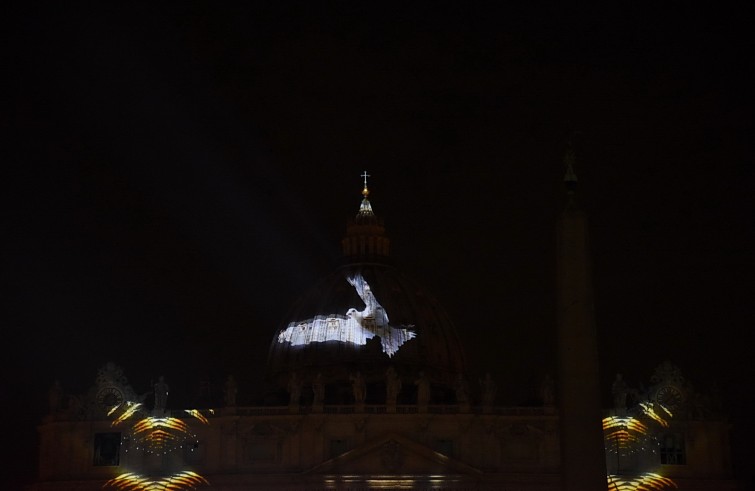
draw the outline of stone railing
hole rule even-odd
[[[257,406],[224,408],[215,411],[215,417],[223,415],[234,414],[240,416],[258,416],[302,414],[433,414],[489,414],[509,416],[535,416],[556,415],[555,407],[502,407],[498,406],[488,407],[475,406],[463,408],[457,405],[429,405],[422,408],[416,405],[398,405],[394,406],[378,405],[326,405],[316,409],[311,406]]]

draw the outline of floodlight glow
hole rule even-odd
[[[646,473],[636,477],[608,475],[608,491],[660,491],[672,489],[677,489],[678,487],[674,481],[655,473]]]
[[[607,451],[624,455],[629,455],[641,449],[648,440],[652,439],[647,425],[637,418],[629,416],[624,417],[612,416],[603,419],[603,427],[605,438]]]
[[[670,426],[669,420],[673,415],[669,408],[658,402],[641,401],[631,410],[632,414],[621,416],[611,416],[603,419],[603,426],[606,452],[617,455],[617,463],[616,468],[620,469],[619,458],[637,453],[657,453],[659,444],[658,437],[664,430]],[[655,472],[644,472],[634,475],[623,474],[619,475],[608,474],[609,491],[657,491],[677,489],[677,485],[673,480]]]
[[[655,411],[655,407],[650,403],[646,402],[642,402],[639,404],[644,414],[651,418],[664,427],[668,427],[670,425],[662,415]],[[671,412],[667,409],[661,405],[657,405],[669,416],[671,416]]]
[[[408,328],[414,326],[396,327],[390,325],[388,315],[384,308],[379,304],[367,281],[358,273],[346,279],[353,286],[365,305],[364,309],[348,308],[345,315],[338,314],[316,315],[312,318],[304,321],[292,322],[278,334],[278,343],[288,343],[293,346],[303,346],[316,342],[336,341],[358,345],[365,345],[368,340],[376,336],[380,338],[383,352],[392,357],[404,343],[416,337],[416,332]]]
[[[199,410],[195,409],[189,409],[185,410],[185,412],[190,415],[194,417],[200,421],[205,424],[209,424],[208,418],[204,416]],[[214,415],[214,410],[210,409],[209,412]]]
[[[142,407],[142,403],[138,403],[127,401],[117,406],[115,406],[108,412],[108,416],[112,416],[117,410],[122,410],[121,414],[115,417],[111,425],[115,426],[126,421],[128,419],[135,415],[137,411]]]
[[[196,442],[196,435],[191,433],[189,425],[180,418],[144,416],[143,403],[126,401],[108,410],[108,416],[113,417],[113,426],[120,425],[133,418],[135,422],[130,426],[128,438],[133,444],[131,450],[142,451],[148,453],[165,454],[181,447],[186,443]],[[179,471],[171,475],[158,477],[146,476],[131,472],[124,473],[106,482],[102,488],[115,488],[122,491],[182,491],[194,490],[201,485],[209,485],[208,481],[201,475],[191,471]],[[209,424],[209,419],[198,409],[186,409],[186,413],[204,424]],[[215,412],[210,408],[209,413]]]
[[[178,447],[185,441],[191,437],[188,425],[183,421],[177,418],[167,417],[163,418],[150,417],[139,420],[132,428],[132,438],[136,445],[151,453],[166,453]]]
[[[137,491],[176,491],[194,489],[201,485],[210,485],[209,481],[197,473],[189,471],[182,471],[172,475],[158,478],[147,477],[134,473],[124,473],[106,482],[103,488],[113,487],[120,490]]]

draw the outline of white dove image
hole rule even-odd
[[[337,314],[323,315],[318,315],[306,321],[292,322],[278,336],[278,343],[288,342],[293,346],[300,346],[315,342],[335,341],[346,342],[359,345],[365,345],[367,340],[376,336],[380,338],[383,352],[392,357],[405,342],[416,337],[416,331],[403,327],[394,327],[389,324],[388,314],[375,297],[368,283],[359,273],[346,279],[353,286],[365,305],[362,311],[352,307],[348,309],[345,316]]]

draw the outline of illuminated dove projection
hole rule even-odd
[[[340,314],[318,315],[305,321],[291,322],[278,336],[278,343],[289,343],[293,346],[301,346],[316,342],[336,341],[358,345],[365,345],[368,339],[378,336],[381,342],[383,352],[392,357],[404,343],[416,337],[416,332],[410,329],[412,325],[405,327],[395,327],[390,325],[387,313],[377,300],[370,287],[360,273],[347,278],[348,283],[353,286],[365,305],[363,309],[349,308],[345,316]]]

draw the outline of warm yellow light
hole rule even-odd
[[[664,427],[668,427],[669,425],[667,421],[659,414],[655,410],[652,404],[647,402],[643,402],[639,404],[643,411],[643,413]],[[663,411],[669,415],[672,413],[662,406],[660,406]]]
[[[157,478],[150,478],[134,473],[124,473],[106,482],[104,488],[111,487],[126,491],[166,491],[170,490],[177,491],[191,489],[201,485],[210,485],[209,481],[202,476],[192,471],[183,471],[171,475]]]
[[[131,436],[135,449],[155,453],[166,453],[179,447],[188,440],[195,437],[190,431],[189,425],[181,419],[170,417],[150,417],[141,417],[134,422],[130,429]],[[209,485],[208,481],[201,475],[191,471],[181,471],[168,476],[155,477],[148,477],[130,472],[124,473],[106,482],[103,487],[117,488],[122,491],[180,491],[194,489],[201,485]],[[112,425],[118,425],[138,415],[143,408],[142,403],[127,401],[110,409],[107,415],[114,418]],[[208,419],[198,410],[192,409],[184,411],[204,424],[209,424]],[[209,413],[215,414],[210,408]]]
[[[646,473],[636,477],[608,475],[608,491],[660,491],[672,489],[677,489],[678,487],[674,481],[655,473]]]
[[[132,437],[137,446],[141,446],[148,451],[156,453],[166,453],[178,447],[191,436],[188,425],[181,419],[170,417],[161,418],[153,417],[148,417],[137,421],[132,427]]]
[[[128,419],[135,415],[137,411],[142,407],[142,403],[136,403],[127,401],[118,406],[116,406],[109,411],[108,415],[110,416],[118,409],[123,409],[123,412],[114,419],[112,426],[115,426],[126,421]]]
[[[199,410],[195,409],[188,409],[184,411],[190,415],[194,417],[200,421],[205,424],[209,424],[208,420]]]
[[[603,419],[603,428],[605,436],[606,445],[606,449],[611,452],[615,452],[623,454],[629,454],[634,452],[641,448],[643,444],[650,436],[647,426],[640,420],[636,418],[628,416],[622,417],[613,416]]]

